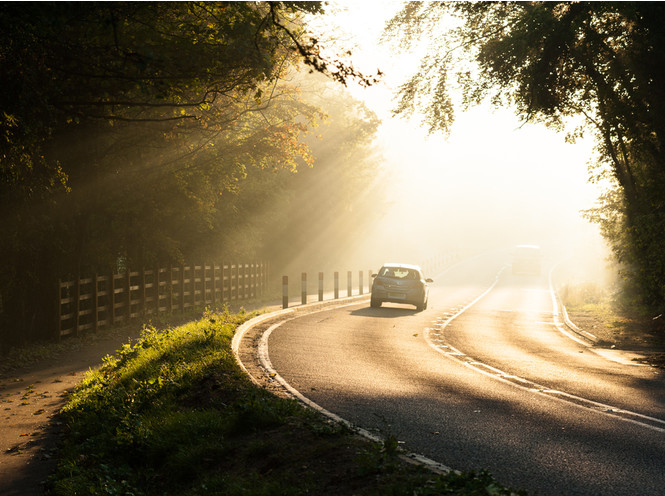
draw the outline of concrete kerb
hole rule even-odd
[[[244,323],[237,329],[232,341],[232,350],[236,361],[254,383],[261,386],[260,382],[253,377],[242,362],[239,355],[240,342],[248,331],[255,326],[270,320],[281,317],[286,319],[293,318],[299,313],[306,313],[319,311],[329,307],[344,306],[369,299],[370,295],[366,294],[331,300],[321,301],[275,311],[260,315]],[[305,397],[289,385],[274,371],[268,370],[271,376],[285,387],[289,394],[300,402],[336,422],[346,425],[359,435],[373,442],[382,443],[384,441],[368,430],[353,425],[348,421],[327,410]],[[455,470],[442,464],[417,453],[404,452],[399,456],[406,462],[424,466],[433,472],[445,475]]]
[[[597,344],[599,340],[596,336],[588,332],[581,329],[572,322],[569,317],[565,306],[560,301],[560,306],[563,319],[566,326],[573,332],[585,339],[589,341],[593,344]]]
[[[262,314],[247,321],[237,328],[232,341],[232,351],[236,361],[250,378],[254,382],[256,382],[252,375],[246,369],[239,356],[239,347],[242,339],[249,329],[266,321],[281,317],[284,317],[301,313],[311,312],[329,307],[340,306],[362,301],[369,298],[370,294],[363,294],[330,300],[318,301]]]
[[[561,262],[561,261],[551,267],[548,277],[551,295],[552,294],[554,318],[556,322],[561,317],[564,325],[574,334],[592,345],[597,344],[599,340],[595,335],[581,329],[572,322],[569,317],[565,306],[561,300],[560,296],[553,282],[553,274],[555,270]]]

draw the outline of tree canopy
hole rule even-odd
[[[367,84],[372,81],[341,61],[322,58],[317,41],[307,36],[301,15],[322,12],[321,2],[41,2],[0,4],[0,169],[0,216],[3,236],[0,241],[0,344],[45,335],[53,328],[55,283],[61,277],[117,271],[119,260],[132,267],[198,261],[219,256],[258,255],[262,250],[233,234],[253,202],[262,202],[261,193],[275,186],[268,173],[252,186],[244,185],[253,170],[293,172],[311,166],[315,159],[304,136],[324,117],[322,111],[306,101],[287,75],[305,66],[343,82],[353,77]]]
[[[661,26],[665,18],[665,7],[658,2],[410,2],[387,26],[388,34],[402,41],[417,40],[423,32],[435,41],[417,74],[402,87],[398,112],[422,111],[431,131],[447,131],[454,119],[455,93],[460,92],[462,106],[488,100],[498,105],[512,105],[525,121],[541,121],[562,130],[570,116],[583,116],[586,123],[583,129],[572,130],[571,137],[580,132],[594,133],[598,147],[598,161],[594,174],[612,177],[618,188],[616,194],[608,194],[598,209],[588,212],[591,218],[599,222],[631,282],[638,289],[642,301],[656,312],[665,306],[665,194],[665,159],[663,145],[665,133],[665,64],[665,36]]]

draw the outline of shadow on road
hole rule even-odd
[[[406,306],[383,306],[379,308],[365,307],[351,311],[351,315],[357,316],[381,318],[397,318],[412,315],[419,313],[415,308]]]

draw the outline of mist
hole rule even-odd
[[[375,112],[381,122],[366,150],[377,163],[349,217],[300,228],[307,245],[294,250],[293,258],[284,270],[296,274],[300,271],[378,269],[385,261],[426,265],[429,260],[440,255],[471,256],[482,251],[508,248],[517,244],[539,244],[553,263],[579,253],[594,254],[593,262],[581,265],[598,274],[607,267],[609,253],[596,227],[583,218],[582,211],[592,208],[603,187],[588,181],[588,165],[593,159],[593,141],[580,136],[575,143],[566,142],[566,134],[539,124],[519,122],[512,109],[481,105],[465,111],[458,110],[449,135],[428,132],[416,115],[408,120],[393,116],[396,91],[408,75],[405,67],[414,67],[412,54],[399,54],[378,43],[383,23],[399,5],[391,3],[371,18],[361,14],[368,8],[336,1],[338,25],[332,17],[314,27],[335,32],[329,37],[345,46],[354,46],[354,62],[369,73],[377,67],[385,74],[382,82],[370,88],[350,87],[338,94],[340,99],[353,97]]]
[[[338,125],[332,119],[316,133],[322,134],[319,143],[313,142],[314,170],[323,162],[332,162],[313,184],[294,194],[302,207],[297,214],[298,240],[284,239],[290,246],[289,263],[279,269],[294,278],[307,271],[313,278],[318,271],[377,270],[385,261],[424,265],[439,255],[466,257],[488,250],[503,249],[519,244],[538,244],[555,263],[576,253],[597,253],[596,266],[606,265],[607,251],[596,227],[583,218],[582,211],[592,207],[600,191],[598,186],[587,181],[587,165],[593,154],[593,144],[583,139],[574,144],[566,143],[565,136],[539,125],[523,125],[507,110],[477,108],[459,116],[449,136],[427,134],[417,121],[394,118],[385,114],[371,139],[360,143],[352,155],[329,145],[337,141]],[[361,187],[353,191],[342,217],[331,218],[324,207],[317,222],[308,215],[334,197],[344,196],[345,192],[328,188],[332,178],[344,167],[358,167],[358,174],[365,174]],[[352,98],[345,90],[331,88],[327,104]],[[360,166],[363,160],[373,163],[367,170]],[[308,175],[311,171],[305,170],[297,174]]]

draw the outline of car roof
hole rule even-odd
[[[417,265],[410,264],[390,263],[384,263],[382,267],[401,268],[411,269],[419,271],[422,271],[421,267]]]

